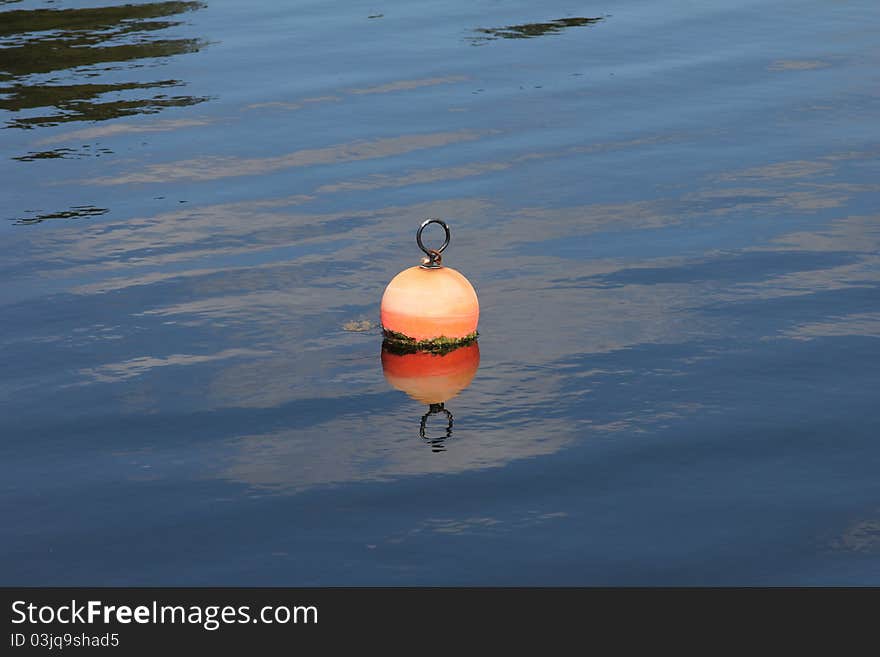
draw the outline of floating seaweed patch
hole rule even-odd
[[[557,19],[546,22],[511,25],[498,28],[478,28],[474,30],[478,35],[468,39],[475,45],[481,45],[486,42],[501,39],[524,39],[555,34],[569,28],[593,25],[606,19],[605,15],[600,17],[577,17]]]
[[[44,222],[48,220],[67,219],[71,219],[104,215],[109,212],[109,209],[86,205],[84,206],[74,206],[67,210],[53,213],[35,214],[32,216],[21,217],[15,220],[15,225],[31,225]],[[29,214],[33,211],[24,211]]]

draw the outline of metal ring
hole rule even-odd
[[[450,242],[450,228],[443,220],[436,218],[429,218],[423,222],[417,232],[416,240],[419,247],[431,260],[433,262],[436,256],[432,255],[432,251],[439,255],[441,253],[446,249]],[[445,234],[445,240],[442,246],[437,249],[429,249],[425,247],[422,241],[422,232],[430,223],[436,223],[443,227]]]

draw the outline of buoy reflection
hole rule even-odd
[[[404,392],[412,398],[429,406],[428,411],[420,418],[419,436],[428,442],[435,453],[446,450],[443,443],[451,437],[454,419],[452,413],[445,407],[445,403],[457,395],[471,383],[479,367],[480,359],[479,345],[476,341],[445,353],[434,353],[422,351],[403,353],[387,341],[382,346],[381,358],[384,376],[391,386]],[[429,437],[427,427],[429,418],[435,415],[445,417],[447,422],[444,434],[434,438]]]

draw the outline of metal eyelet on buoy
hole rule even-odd
[[[422,260],[421,267],[427,269],[436,269],[441,267],[442,258],[441,254],[449,245],[451,237],[449,226],[440,219],[431,218],[424,221],[419,228],[416,235],[416,240],[419,247],[426,255]],[[445,242],[437,249],[429,249],[424,246],[422,239],[422,234],[425,228],[432,223],[436,223],[443,227],[445,234]]]
[[[448,224],[441,219],[429,218],[421,224],[416,235],[417,246],[426,254],[420,265],[405,269],[394,277],[386,288],[381,301],[381,321],[386,339],[420,348],[440,348],[466,343],[476,338],[479,315],[479,302],[475,291],[468,279],[456,270],[442,264],[442,254],[450,244],[451,234]],[[445,230],[445,240],[439,248],[433,249],[425,246],[422,236],[423,232],[431,224],[437,224]]]

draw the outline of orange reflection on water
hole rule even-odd
[[[480,355],[478,343],[474,342],[442,355],[426,352],[399,354],[391,352],[383,345],[381,357],[384,376],[391,386],[404,392],[414,399],[426,404],[439,404],[453,398],[471,383],[479,367]]]

